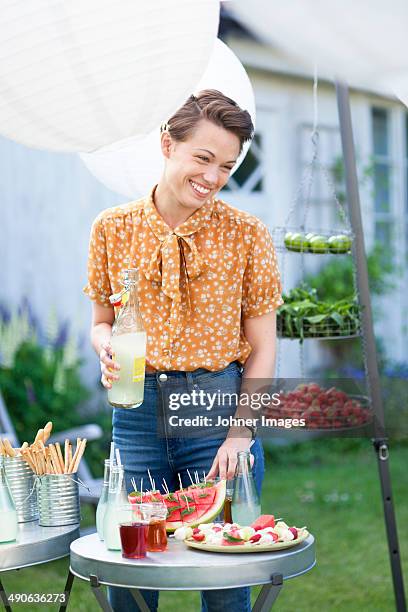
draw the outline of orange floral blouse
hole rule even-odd
[[[280,280],[275,252],[270,235],[265,225],[253,215],[235,208],[218,199],[208,201],[182,224],[173,230],[166,224],[154,205],[152,192],[147,198],[102,211],[93,223],[90,240],[88,264],[88,283],[83,291],[93,300],[105,306],[110,306],[109,295],[120,292],[124,269],[136,267],[139,271],[139,295],[140,309],[147,333],[147,346],[146,361],[156,369],[190,371],[201,368],[217,372],[236,360],[244,364],[252,350],[243,333],[243,320],[271,312],[282,304]]]

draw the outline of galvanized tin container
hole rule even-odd
[[[43,475],[38,478],[38,502],[40,519],[38,523],[42,526],[59,526],[75,524],[80,522],[80,508],[78,484],[76,480],[76,475],[70,475],[58,474],[56,475]]]
[[[35,484],[35,475],[27,463],[20,457],[4,457],[5,472],[8,484],[16,507],[18,518],[18,522],[22,523],[37,520],[39,515],[38,511],[37,494]]]

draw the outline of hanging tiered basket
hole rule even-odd
[[[300,231],[298,227],[277,227],[272,230],[272,235],[276,252],[287,252],[321,254],[335,254],[333,255],[348,254],[351,252],[353,241],[353,235],[351,231],[347,229],[327,230],[316,229],[307,231]]]

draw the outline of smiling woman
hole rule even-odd
[[[188,469],[207,473],[208,477],[233,478],[239,452],[249,448],[256,429],[233,417],[240,414],[239,397],[242,378],[268,378],[273,376],[275,353],[276,325],[275,309],[283,303],[275,253],[268,230],[259,219],[218,199],[217,194],[225,184],[244,143],[252,138],[253,126],[249,113],[217,90],[205,90],[185,103],[168,121],[161,134],[161,149],[166,163],[161,179],[148,196],[138,201],[104,211],[96,219],[92,228],[89,255],[89,281],[85,291],[93,301],[92,343],[100,359],[103,385],[110,389],[120,375],[120,365],[112,361],[110,339],[114,313],[108,296],[119,291],[124,268],[135,267],[139,269],[138,293],[140,309],[147,335],[145,392],[143,404],[135,410],[113,409],[113,439],[121,454],[128,484],[131,477],[148,482],[148,467],[156,482],[166,481],[170,489],[177,489],[179,475],[185,487],[188,483]],[[172,410],[169,404],[170,393],[191,397],[190,416],[194,393],[217,394],[217,390],[237,399],[233,402],[216,401],[211,407],[211,424],[197,436],[171,437],[170,431]],[[203,592],[203,611],[230,610],[245,612],[250,610],[249,589],[226,589]],[[110,599],[114,610],[134,611],[138,609],[131,595],[121,588],[110,588]],[[259,439],[250,446],[254,459],[254,477],[260,493],[264,469],[262,448]],[[142,593],[151,610],[157,610],[158,593],[151,591]],[[207,403],[195,413],[209,414]]]
[[[155,203],[160,213],[172,228],[187,219],[186,214],[197,208],[207,199],[213,197],[225,186],[244,143],[252,139],[254,130],[250,114],[242,109],[231,99],[215,90],[203,90],[197,97],[192,95],[182,107],[173,115],[162,129],[161,142],[162,152],[165,158],[165,169],[162,180],[159,184],[155,194]]]

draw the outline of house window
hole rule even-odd
[[[255,135],[248,152],[244,160],[237,170],[230,178],[227,184],[224,188],[224,191],[239,191],[247,193],[263,192],[263,178],[264,174],[262,148],[262,137],[260,133],[255,134]]]
[[[391,183],[392,161],[390,155],[390,137],[389,133],[390,127],[389,113],[386,109],[374,107],[371,112],[372,116],[373,160],[374,218],[375,240],[383,245],[388,247],[392,244],[393,232],[393,218],[391,208]]]

